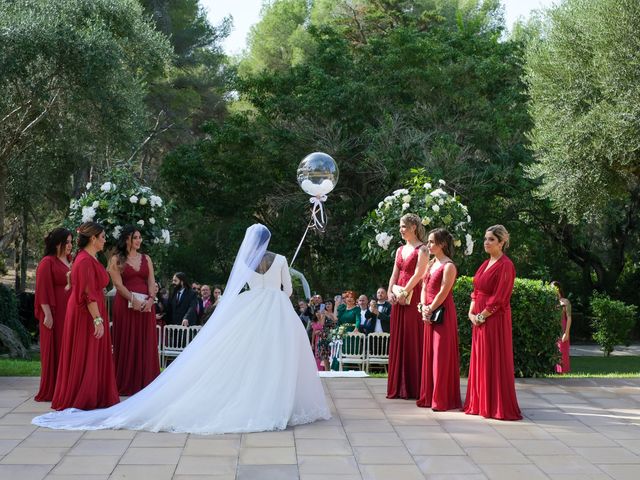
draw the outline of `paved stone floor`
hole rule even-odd
[[[305,480],[406,479],[453,480],[506,479],[510,480],[547,479],[570,480],[597,479],[640,480],[640,379],[527,379],[517,381],[519,402],[526,418],[520,422],[502,422],[467,416],[460,412],[436,412],[417,408],[413,402],[385,399],[386,378],[339,378],[323,379],[334,416],[331,420],[293,428],[281,432],[212,436],[122,431],[67,432],[39,428],[29,424],[33,416],[48,409],[48,405],[32,401],[38,385],[38,378],[0,378],[0,480],[73,479],[172,479]]]

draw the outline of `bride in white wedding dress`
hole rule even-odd
[[[34,418],[32,423],[43,427],[74,430],[123,429],[213,434],[278,430],[331,417],[306,333],[289,300],[292,289],[286,258],[266,251],[271,232],[264,226],[258,223],[248,228],[237,256],[222,300],[210,319],[188,346],[156,380],[135,395],[109,408],[87,411],[72,409],[50,413]],[[248,282],[250,290],[240,293]]]

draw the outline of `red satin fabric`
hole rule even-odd
[[[464,406],[465,413],[503,420],[520,420],[522,416],[518,405],[515,388],[512,337],[512,326],[510,300],[516,274],[513,262],[504,255],[486,271],[488,260],[481,265],[474,277],[474,290],[471,296],[475,303],[474,313],[479,313],[485,309],[492,312],[483,325],[472,327],[472,346],[467,393]]]
[[[556,373],[568,373],[571,371],[570,366],[570,339],[563,343],[560,337],[557,343],[557,345],[561,355],[561,362],[556,365]],[[562,332],[563,334],[566,328],[567,318],[567,313],[564,307],[562,310]]]
[[[41,369],[40,388],[34,400],[39,401],[51,401],[54,394],[63,335],[67,303],[71,290],[66,290],[68,267],[54,255],[42,257],[36,271],[35,316],[39,320]],[[45,327],[43,323],[45,316],[41,305],[49,305],[53,319],[52,329]]]
[[[151,383],[160,373],[158,354],[155,312],[155,307],[152,307],[151,312],[141,312],[128,308],[128,300],[116,293],[112,311],[113,331],[113,349],[116,372],[116,380],[120,395],[127,396],[133,395]],[[149,294],[148,287],[149,265],[144,254],[138,272],[126,262],[121,274],[124,286],[131,292]]]
[[[60,361],[54,396],[52,402],[52,409],[60,410],[72,407],[85,410],[108,407],[119,402],[119,398],[116,384],[108,322],[103,289],[109,284],[109,277],[105,269],[97,260],[83,250],[79,252],[73,265],[71,275],[72,289],[67,308]],[[94,338],[94,323],[86,305],[92,302],[97,302],[100,314],[104,321],[104,335],[99,339]]]
[[[419,398],[416,403],[420,407],[430,407],[434,410],[442,411],[461,408],[458,338],[458,331],[457,318],[452,290],[451,289],[442,304],[445,308],[443,321],[438,324],[425,324],[424,331],[424,347],[422,359],[422,378]],[[433,271],[428,274],[425,286],[427,304],[431,303],[440,290],[444,274],[445,263]]]
[[[423,322],[417,308],[420,298],[422,282],[420,282],[413,288],[413,296],[410,305],[402,305],[396,304],[392,306],[390,322],[389,368],[388,375],[387,398],[418,398],[420,391],[422,352],[423,348]],[[416,268],[420,245],[404,260],[401,255],[402,247],[397,250],[395,262],[400,271],[397,284],[404,287],[413,275]]]

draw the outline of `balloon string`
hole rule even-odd
[[[307,234],[313,223],[314,222],[310,222],[307,227],[301,239],[295,252],[291,262],[290,262],[289,266],[292,267],[294,263],[302,245],[305,239]]]
[[[311,197],[309,201],[313,205],[311,213],[313,227],[314,226],[318,231],[323,232],[326,226],[327,221],[326,216],[324,209],[323,204],[327,199],[327,195],[317,196]]]

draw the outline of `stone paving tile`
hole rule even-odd
[[[487,480],[487,477],[483,474],[435,474],[431,475],[427,475],[429,480]]]
[[[233,456],[182,456],[175,470],[176,475],[235,475],[237,464],[237,457]]]
[[[81,476],[77,475],[55,474],[48,474],[43,480],[107,480],[110,478],[114,478],[107,474],[99,475],[85,474]]]
[[[38,427],[31,425],[27,426],[0,426],[0,439],[18,439],[22,440],[26,438],[34,432]]]
[[[619,444],[631,452],[637,455],[640,455],[640,439],[636,440],[628,440],[623,439],[619,440],[616,440],[618,444]]]
[[[360,475],[357,462],[353,456],[298,456],[298,464],[300,475],[310,474],[334,476],[335,475]]]
[[[529,456],[528,458],[547,474],[561,474],[565,473],[576,474],[595,474],[600,473],[600,470],[585,458],[578,455],[568,456]]]
[[[30,435],[22,442],[21,446],[26,447],[71,447],[77,443],[80,438],[82,438],[84,432],[80,431],[64,431],[39,428]]]
[[[110,474],[114,469],[120,457],[118,456],[66,456],[55,467],[51,472],[57,475],[61,474],[70,475],[103,474]]]
[[[133,439],[138,432],[134,431],[126,430],[94,430],[94,431],[86,431],[83,437],[85,439]]]
[[[240,448],[240,438],[232,439],[215,438],[213,439],[205,438],[189,437],[183,451],[183,455],[216,456],[237,456]]]
[[[640,457],[621,447],[620,448],[598,447],[593,448],[577,447],[573,449],[592,463],[599,464],[640,464]],[[640,465],[638,467],[639,478],[640,476]]]
[[[21,440],[17,439],[9,439],[5,440],[0,440],[0,457],[4,456],[5,455],[15,448],[17,445],[21,443]]]
[[[363,480],[396,480],[400,479],[405,480],[424,480],[425,477],[416,465],[362,465],[361,468],[362,476]]]
[[[360,465],[372,464],[387,465],[391,465],[414,464],[414,460],[405,447],[353,447],[354,453],[357,460]]]
[[[296,480],[299,478],[297,465],[239,465],[236,480]]]
[[[396,430],[398,434],[403,440],[420,439],[440,439],[445,438],[450,439],[452,438],[449,433],[439,426],[397,426]]]
[[[53,467],[53,465],[0,465],[0,479],[27,480],[41,480],[46,477],[49,472]]]
[[[296,464],[296,452],[295,447],[245,447],[240,449],[239,460],[239,465],[262,465],[285,464]]]
[[[5,455],[0,462],[0,464],[20,464],[24,465],[45,464],[56,464],[61,461],[68,449],[64,447],[37,447],[39,448],[22,447],[18,446]]]
[[[466,433],[451,433],[451,437],[459,444],[464,447],[510,447],[511,445],[505,438],[495,431],[489,431],[485,433],[476,432]]]
[[[493,427],[500,435],[509,440],[553,440],[554,438],[551,434],[540,427],[534,425],[532,426],[520,426],[516,424],[510,424],[508,425],[495,425]]]
[[[333,440],[329,442],[324,439],[296,439],[296,451],[298,455],[346,455],[351,456],[353,453],[350,443],[346,440]]]
[[[185,475],[177,474],[173,476],[172,480],[236,480],[236,476],[234,472],[234,474],[210,475]]]
[[[616,442],[601,434],[597,433],[554,433],[553,436],[563,443],[571,447],[615,447],[619,445]]]
[[[362,480],[361,474],[353,475],[335,475],[313,474],[301,474],[299,478],[302,480]]]
[[[172,480],[175,469],[175,465],[117,465],[109,479],[112,480],[152,479],[155,480]]]
[[[435,474],[482,474],[480,467],[471,459],[467,456],[415,456],[415,460],[420,470],[430,478]]]
[[[119,463],[124,465],[127,464],[150,465],[176,465],[180,458],[182,452],[182,448],[156,447],[129,447]]]
[[[405,444],[412,455],[462,455],[465,453],[458,444],[457,442],[450,438],[441,438],[435,439],[425,439],[405,440]]]
[[[244,434],[243,433],[241,445],[243,447],[291,447],[295,446],[293,431],[289,431],[269,432],[250,433]]]
[[[396,433],[380,433],[372,434],[365,432],[352,432],[348,434],[349,443],[353,446],[403,446],[402,440],[400,438]]]
[[[639,476],[639,470],[637,465],[601,465],[600,468],[608,475],[615,480],[637,480]]]
[[[317,427],[314,425],[304,425],[294,427],[294,435],[296,440],[308,438],[313,439],[327,439],[325,440],[343,439],[347,438],[344,428],[340,426]]]
[[[184,447],[187,438],[187,434],[181,433],[174,433],[160,432],[156,433],[148,432],[138,432],[131,443],[131,447]]]
[[[547,475],[536,466],[529,464],[506,465],[504,464],[494,464],[490,465],[482,465],[481,467],[490,480],[539,480],[548,479]]]
[[[123,455],[129,447],[131,442],[127,439],[123,440],[111,439],[98,439],[94,440],[88,439],[84,439],[77,442],[73,448],[68,451],[67,455]]]
[[[571,455],[576,453],[573,450],[560,441],[558,440],[530,440],[532,439],[520,440],[513,439],[509,442],[525,455]]]
[[[466,451],[473,461],[479,465],[496,464],[508,464],[512,465],[519,464],[525,464],[530,463],[529,459],[526,457],[515,448],[474,447],[470,448],[467,448]]]
[[[394,428],[389,421],[385,419],[381,420],[355,420],[343,419],[343,425],[344,429],[347,433],[358,432],[382,433],[389,432],[395,432]]]

